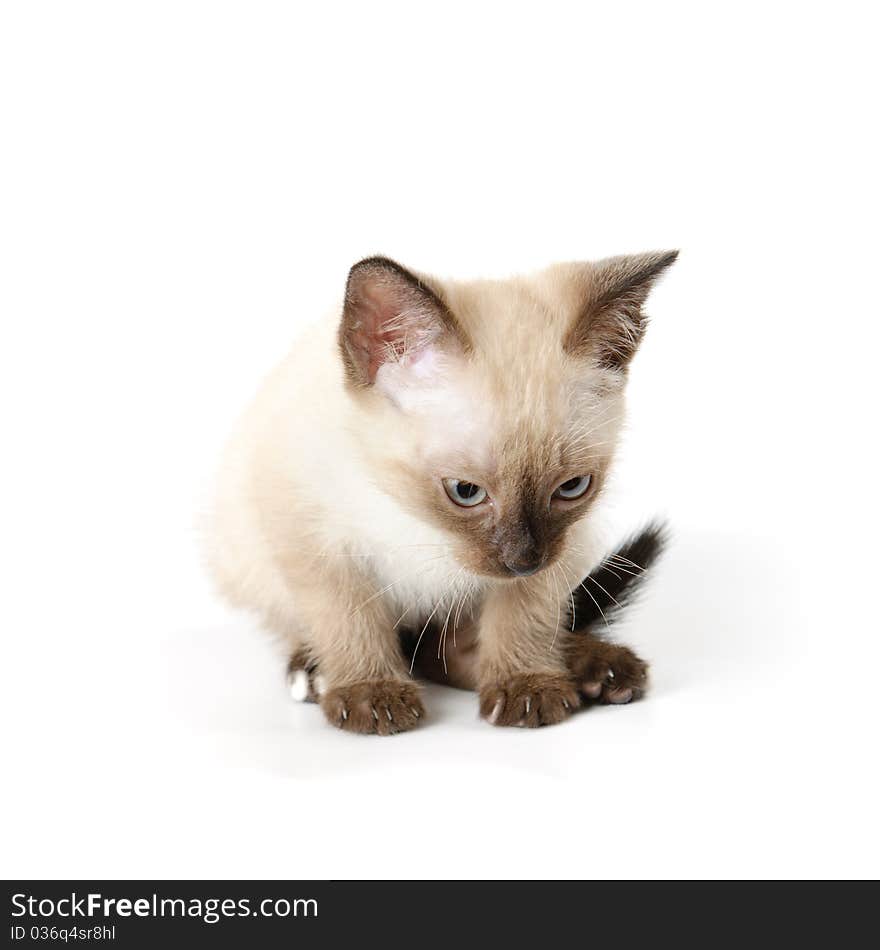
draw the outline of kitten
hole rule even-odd
[[[411,729],[425,714],[414,672],[479,692],[480,713],[492,724],[537,726],[562,721],[585,700],[628,702],[643,690],[646,667],[635,655],[581,630],[595,619],[581,592],[591,593],[600,612],[656,554],[660,536],[652,529],[632,543],[645,556],[602,559],[594,518],[621,428],[628,366],[645,330],[644,302],[653,283],[676,258],[677,251],[556,265],[531,276],[499,281],[450,282],[410,271],[385,257],[358,262],[349,272],[342,312],[312,328],[265,384],[235,432],[225,455],[210,531],[210,564],[222,590],[233,603],[252,609],[289,647],[293,688],[318,700],[329,722],[349,731],[385,734]],[[593,592],[579,583],[592,571]]]

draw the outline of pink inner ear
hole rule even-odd
[[[353,345],[361,355],[370,382],[374,381],[382,364],[399,360],[406,353],[415,353],[420,351],[439,335],[439,328],[428,307],[405,288],[397,288],[379,278],[362,287],[357,300],[357,322],[352,328],[350,338]]]
[[[418,312],[411,304],[409,309],[404,301],[399,301],[396,306],[387,306],[378,313],[373,336],[369,371],[372,379],[383,363],[398,361],[406,354],[414,354],[425,346],[427,333],[424,323],[424,315]]]

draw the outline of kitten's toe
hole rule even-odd
[[[329,689],[321,696],[320,703],[327,719],[330,723],[347,731],[368,734],[388,735],[413,729],[425,713],[417,686],[411,682],[395,680],[367,681]]]
[[[629,688],[623,689],[613,689],[605,691],[604,698],[607,703],[614,704],[625,704],[630,702],[634,697],[633,689]]]
[[[557,723],[563,720],[580,705],[580,699],[569,678],[564,674],[551,673],[547,674],[527,674],[512,677],[505,681],[484,686],[480,691],[480,713],[491,725],[535,727]]]
[[[647,664],[627,647],[603,641],[589,634],[574,634],[567,651],[567,663],[582,694],[587,701],[611,704],[625,704],[642,697],[647,687]]]

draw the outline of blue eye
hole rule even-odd
[[[443,486],[448,496],[456,505],[467,508],[474,507],[482,503],[487,497],[487,491],[479,486],[469,482],[448,478],[443,480]]]
[[[574,500],[583,496],[591,486],[592,478],[589,474],[584,476],[575,477],[568,480],[559,485],[554,493],[555,496],[565,500]]]

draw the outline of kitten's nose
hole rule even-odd
[[[529,576],[534,574],[544,565],[544,558],[510,562],[505,561],[505,566],[513,575],[521,577]]]

